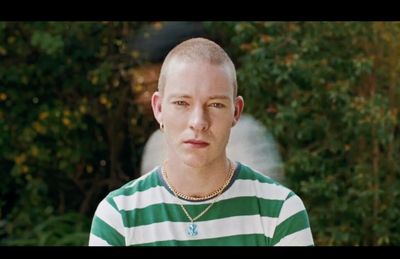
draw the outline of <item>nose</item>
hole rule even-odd
[[[206,111],[205,112],[203,108],[197,107],[199,108],[194,109],[191,115],[189,123],[190,128],[195,131],[205,131],[207,130],[209,126],[208,117]]]

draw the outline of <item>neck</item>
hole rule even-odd
[[[180,163],[173,160],[169,160],[164,164],[166,177],[169,184],[178,192],[191,197],[203,197],[213,192],[225,184],[229,176],[231,166],[229,161],[225,156],[224,158],[203,166],[191,166],[184,163]]]

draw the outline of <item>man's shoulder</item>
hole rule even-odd
[[[141,177],[134,179],[126,183],[120,187],[110,192],[107,196],[107,198],[111,198],[111,199],[117,196],[125,195],[126,196],[131,195],[137,192],[142,192],[158,185],[158,175],[157,168],[154,168],[153,170],[146,174],[141,176]]]
[[[261,172],[242,162],[238,162],[238,165],[240,173],[239,173],[238,177],[242,179],[255,180],[256,180],[262,183],[266,183],[279,185],[283,186],[278,180],[274,179],[267,175]]]
[[[275,179],[273,179],[267,175],[262,173],[255,169],[250,166],[243,163],[239,162],[240,171],[238,175],[238,179],[245,180],[251,180],[262,186],[265,186],[265,188],[271,188],[275,190],[275,192],[280,192],[286,196],[284,197],[289,197],[296,194],[294,192],[279,181]]]

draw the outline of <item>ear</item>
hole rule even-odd
[[[160,92],[156,91],[157,92],[154,92],[151,99],[151,103],[154,116],[156,120],[160,123],[162,122],[162,98]]]
[[[237,96],[235,99],[235,104],[234,119],[232,123],[232,127],[236,125],[239,120],[243,110],[244,106],[244,100],[242,96]]]

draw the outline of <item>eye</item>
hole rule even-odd
[[[216,108],[223,108],[226,106],[224,104],[220,103],[211,103],[210,106]]]
[[[173,104],[180,106],[187,106],[188,104],[188,103],[184,101],[178,100],[179,101],[174,101]]]

